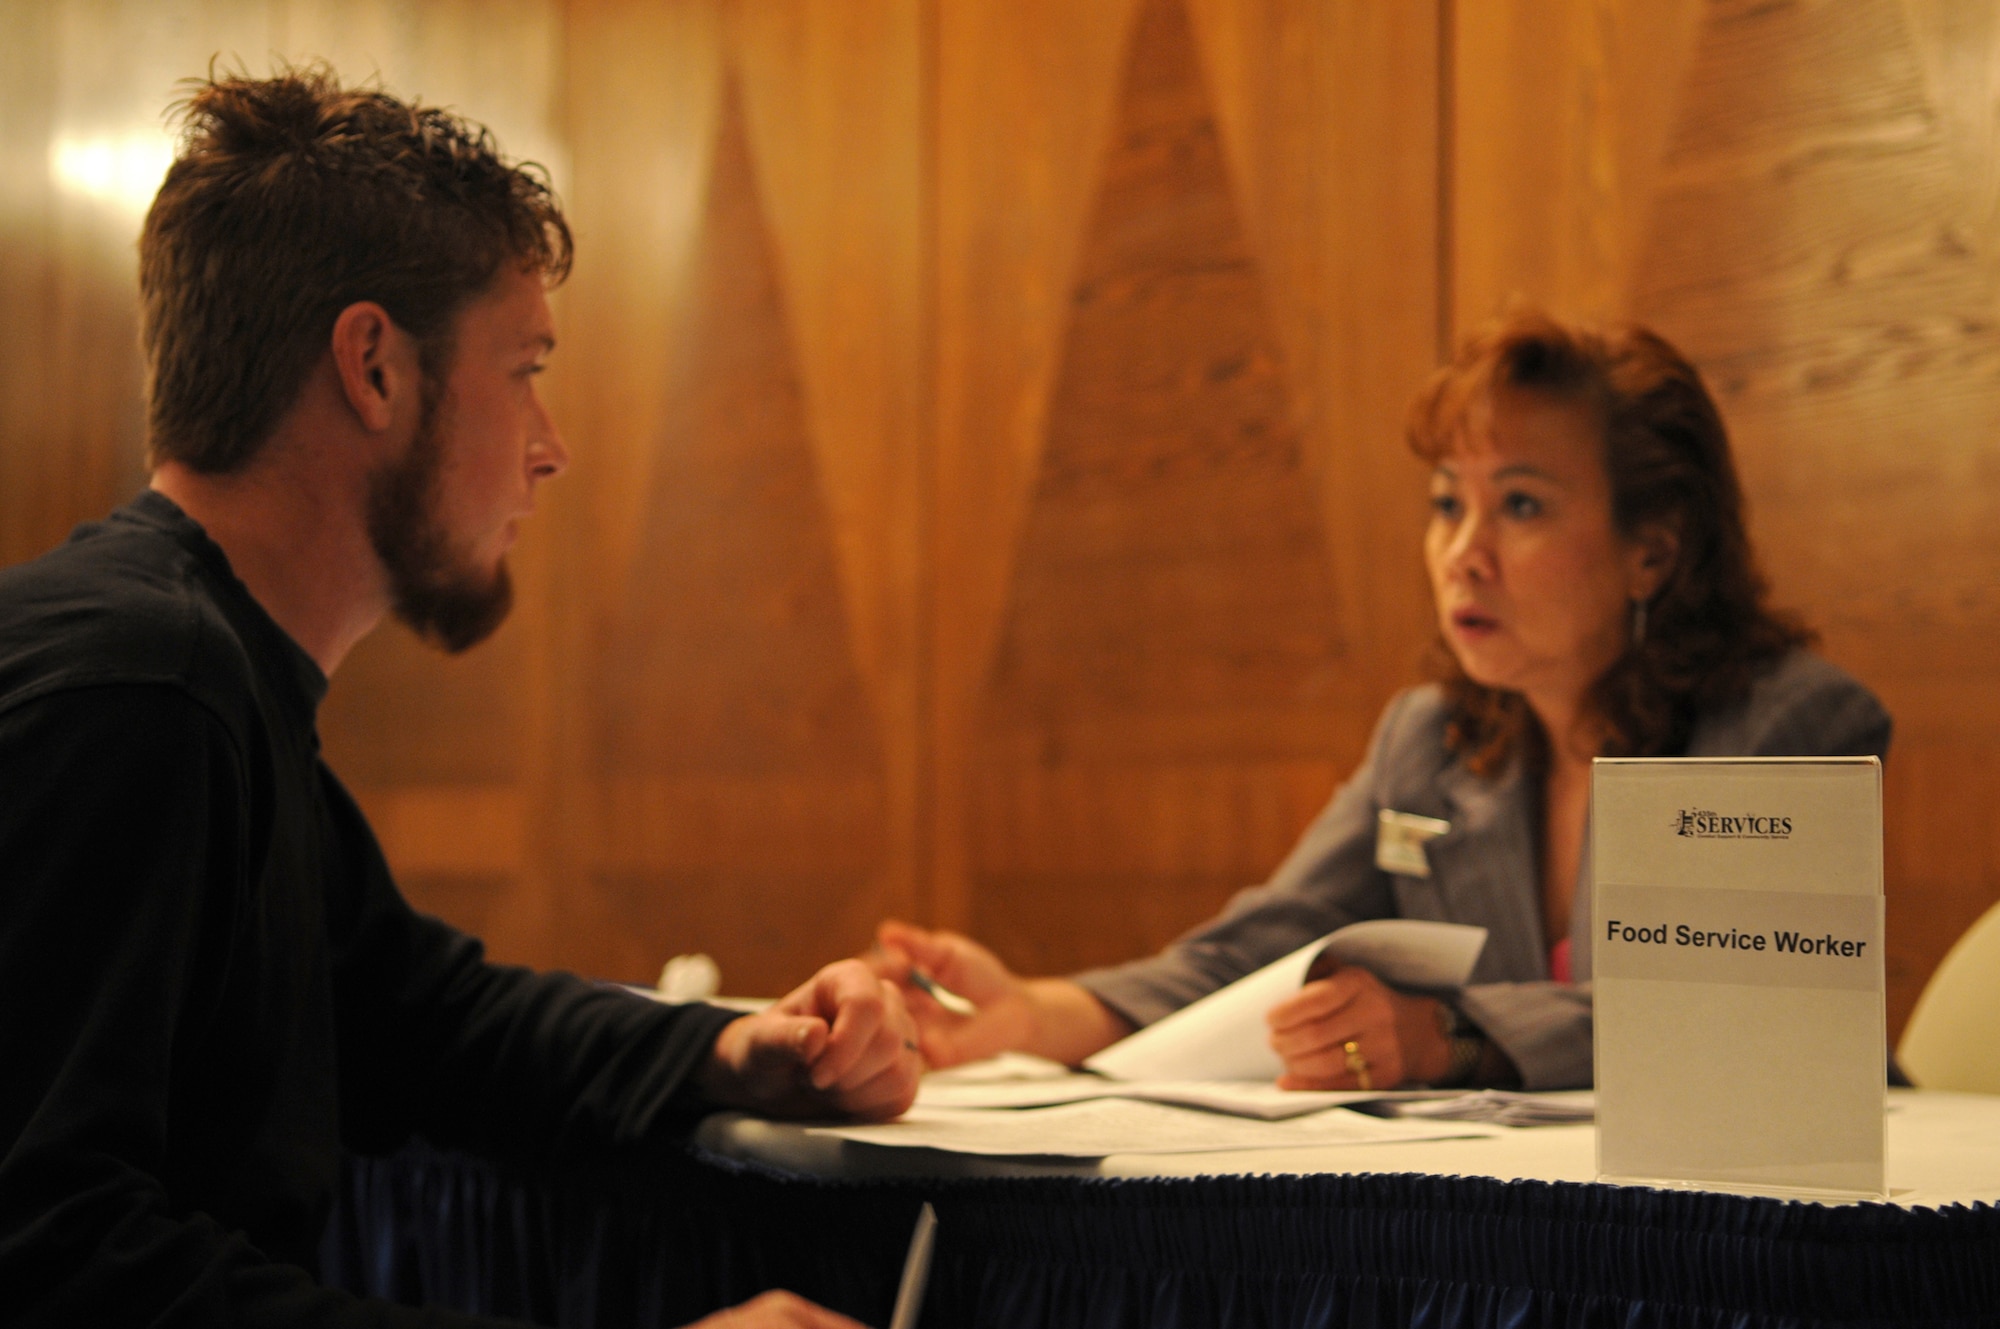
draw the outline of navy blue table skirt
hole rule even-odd
[[[2000,1210],[1987,1206],[1908,1210],[1884,1205],[1827,1207],[1770,1200],[1589,1185],[1399,1174],[1127,1180],[1056,1178],[830,1181],[785,1174],[696,1152],[653,1151],[537,1170],[507,1169],[417,1145],[389,1159],[350,1159],[344,1196],[324,1250],[326,1278],[356,1291],[585,1329],[678,1325],[772,1287],[785,1287],[874,1325],[885,1325],[917,1207],[933,1201],[941,1224],[923,1326],[1073,1326],[1091,1329],[1199,1326],[1616,1326],[1620,1329],[1898,1325],[2000,1325]]]

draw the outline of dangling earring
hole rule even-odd
[[[1636,648],[1643,645],[1647,630],[1649,601],[1636,598],[1632,602],[1631,629],[1631,645]]]

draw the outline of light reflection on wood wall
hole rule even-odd
[[[1892,1017],[1897,1023],[1946,944],[2000,889],[1994,680],[2000,673],[1994,99],[2000,24],[1980,0],[1860,0],[1842,7],[1522,0],[1296,5],[1260,0],[878,0],[164,4],[0,2],[0,302],[0,559],[27,557],[141,482],[129,213],[52,185],[51,143],[151,126],[174,83],[218,53],[316,55],[488,120],[511,150],[554,166],[581,243],[550,390],[577,457],[519,550],[520,610],[491,645],[443,662],[392,630],[366,643],[336,681],[323,729],[416,900],[486,934],[500,956],[640,980],[675,950],[710,949],[737,990],[772,990],[860,943],[884,911],[973,927],[1024,966],[1065,969],[1153,946],[1268,870],[1358,752],[1381,701],[1408,680],[1429,628],[1415,553],[1423,476],[1400,448],[1402,406],[1443,345],[1516,293],[1573,313],[1653,320],[1708,370],[1736,429],[1760,542],[1779,595],[1824,629],[1827,652],[1875,683],[1900,720],[1888,783]]]

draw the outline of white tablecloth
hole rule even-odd
[[[1311,1173],[1422,1173],[1581,1182],[1596,1180],[1594,1126],[1554,1126],[1513,1129],[1496,1138],[1181,1154],[1112,1155],[1096,1160],[1000,1158],[863,1144],[810,1135],[800,1126],[726,1113],[709,1117],[700,1128],[697,1142],[717,1153],[821,1177],[1067,1175],[1129,1177]],[[1886,1172],[1893,1205],[1933,1207],[1972,1202],[2000,1203],[2000,1096],[1891,1089],[1886,1124]]]

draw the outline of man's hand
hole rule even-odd
[[[749,1301],[716,1313],[690,1325],[686,1329],[866,1329],[855,1321],[822,1308],[785,1291],[779,1290],[764,1293]]]
[[[801,1118],[835,1116],[886,1119],[901,1115],[913,1102],[922,1068],[915,1027],[898,989],[858,961],[848,960],[825,966],[812,979],[764,1011],[726,1025],[700,1075],[700,1087],[713,1101],[764,1115]]]
[[[1409,1081],[1430,1082],[1443,1075],[1449,1063],[1449,1045],[1439,1027],[1436,1001],[1395,992],[1364,969],[1345,967],[1326,978],[1309,983],[1267,1012],[1270,1045],[1284,1061],[1284,1072],[1277,1082],[1282,1089],[1362,1089],[1362,1071],[1366,1071],[1367,1089],[1393,1089]],[[1355,1044],[1351,1056],[1346,1044]]]

